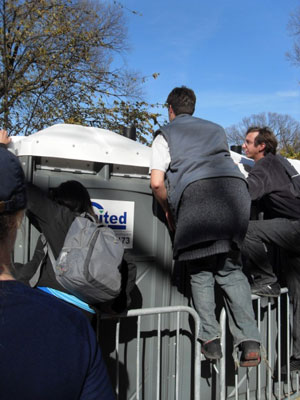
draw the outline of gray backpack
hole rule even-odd
[[[50,259],[58,282],[70,293],[74,295],[83,301],[91,305],[110,301],[116,298],[119,294],[121,290],[121,276],[120,269],[122,262],[124,251],[122,244],[111,229],[95,222],[93,218],[86,213],[76,217],[70,227],[66,236],[64,244],[56,261],[52,251],[48,243],[47,246],[48,254]]]

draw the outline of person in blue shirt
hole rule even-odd
[[[31,400],[35,399],[52,400],[111,400],[115,398],[95,334],[87,318],[78,310],[53,296],[31,288],[14,279],[14,268],[11,257],[15,242],[17,230],[21,223],[26,205],[26,190],[23,170],[17,158],[0,145],[0,168],[1,174],[0,197],[0,342],[0,399],[5,400]],[[6,144],[10,141],[5,131],[0,131],[0,143]]]

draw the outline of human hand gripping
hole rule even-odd
[[[0,130],[0,144],[8,145],[11,141],[11,139],[8,135],[8,132],[5,130]]]
[[[175,224],[172,214],[168,209],[166,212],[165,210],[165,214],[168,225],[171,232],[174,232],[175,230]]]

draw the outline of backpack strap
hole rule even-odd
[[[47,241],[44,235],[42,234],[41,233],[40,238],[43,244],[43,247],[44,255],[39,264],[34,274],[29,281],[29,285],[34,288],[37,284],[39,280],[41,274],[41,270],[44,263],[47,255],[48,253]]]
[[[300,175],[293,165],[285,158],[280,155],[275,156],[277,157],[281,164],[284,168],[291,181],[292,184],[291,191],[295,197],[300,197]]]
[[[84,212],[78,216],[86,218],[88,219],[92,222],[98,223],[97,217],[87,212]]]
[[[55,272],[55,270],[56,260],[53,253],[52,249],[47,241],[47,245],[48,255],[50,260],[53,268]]]
[[[51,262],[53,268],[55,271],[55,267],[56,261],[52,250],[44,235],[42,234],[41,233],[40,237],[43,244],[44,257],[42,258],[36,271],[29,281],[29,285],[32,287],[36,286],[40,278],[42,268],[44,264],[46,257],[48,256]]]
[[[285,169],[288,176],[292,179],[298,176],[299,176],[299,174],[293,165],[284,157],[278,154],[276,156]]]

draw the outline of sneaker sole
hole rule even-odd
[[[201,352],[205,357],[208,360],[218,360],[222,358],[223,356],[222,352],[220,355],[215,355],[215,356],[205,352],[206,351],[201,350]]]
[[[290,364],[290,373],[298,371],[300,371],[300,361],[299,359],[299,363],[297,359],[297,362],[293,361]],[[286,377],[287,373],[287,367],[285,366],[284,365],[281,369],[281,375],[285,375]]]
[[[256,351],[250,351],[245,355],[245,359],[240,361],[240,366],[243,367],[254,367],[258,365],[261,361],[260,352],[255,350]]]
[[[273,294],[257,293],[251,292],[252,295],[255,295],[263,297],[270,297],[275,298],[279,297],[281,293],[277,294]]]
[[[256,359],[240,361],[240,367],[255,367],[259,365],[261,361],[260,357],[257,359]]]

